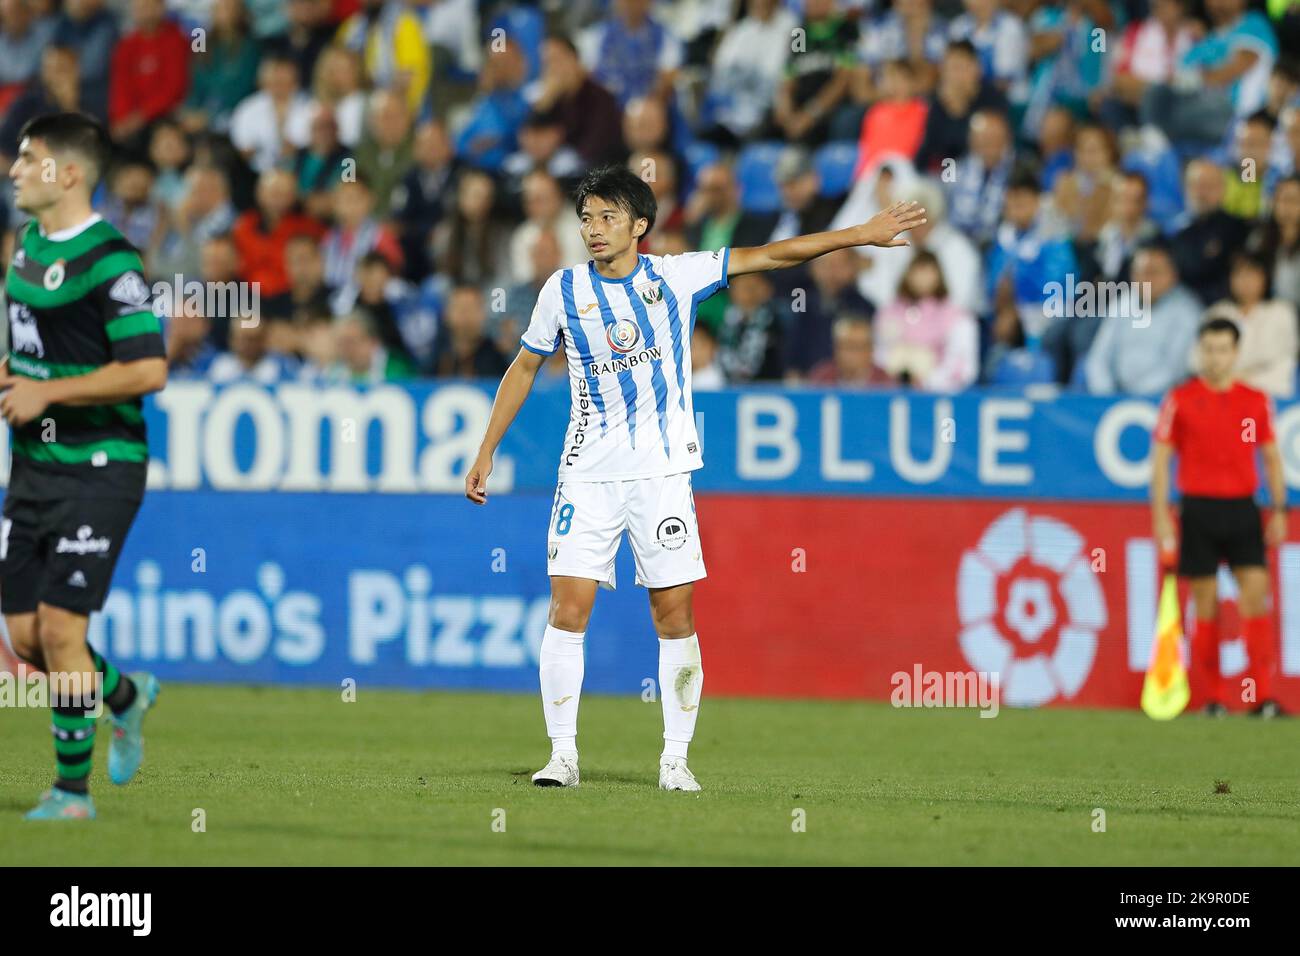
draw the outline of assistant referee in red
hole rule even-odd
[[[1286,494],[1281,457],[1275,440],[1273,403],[1266,394],[1235,379],[1240,330],[1232,320],[1217,317],[1202,324],[1197,341],[1201,372],[1170,391],[1162,403],[1153,441],[1151,499],[1155,537],[1163,557],[1177,550],[1178,572],[1190,579],[1196,618],[1192,639],[1189,677],[1193,695],[1203,701],[1203,712],[1217,716],[1227,712],[1219,664],[1216,575],[1220,561],[1227,561],[1237,581],[1242,629],[1256,685],[1253,698],[1242,687],[1242,700],[1255,703],[1252,714],[1272,718],[1282,713],[1273,695],[1276,639],[1269,606],[1270,583],[1265,545],[1277,546],[1287,533]],[[1177,482],[1181,496],[1180,535],[1176,533],[1169,503],[1169,462],[1174,453],[1178,455]],[[1271,501],[1266,530],[1255,497],[1258,486],[1256,451],[1262,454]]]

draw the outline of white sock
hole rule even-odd
[[[663,757],[686,757],[689,744],[693,736],[702,691],[703,675],[698,636],[693,634],[685,639],[659,639],[659,680],[665,731]]]
[[[584,655],[583,648],[585,633],[569,632],[547,625],[540,650],[540,684],[547,731],[551,739],[553,753],[567,752],[577,755],[576,737],[578,706],[584,672]]]

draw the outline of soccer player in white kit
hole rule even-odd
[[[608,166],[591,171],[577,188],[575,203],[590,261],[552,273],[541,291],[518,354],[500,383],[482,445],[466,477],[466,497],[484,505],[494,452],[524,402],[545,358],[564,347],[571,380],[571,407],[549,527],[548,562],[552,599],[540,653],[540,693],[553,756],[532,781],[541,787],[578,785],[577,715],[584,670],[583,642],[598,586],[615,588],[615,556],[624,531],[629,534],[639,583],[649,590],[651,615],[659,640],[659,685],[665,729],[659,779],[662,790],[700,790],[686,760],[699,709],[703,672],[692,607],[693,582],[706,577],[689,473],[703,466],[692,403],[690,342],[698,304],[727,285],[731,276],[792,266],[843,247],[907,245],[898,235],[926,221],[917,203],[894,203],[863,225],[796,237],[753,247],[660,256],[638,254],[638,243],[654,225],[657,205],[650,187],[624,166]]]

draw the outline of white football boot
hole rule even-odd
[[[562,753],[552,755],[547,765],[532,776],[532,781],[536,786],[551,787],[562,787],[579,786],[579,774],[577,756],[573,754]]]
[[[697,792],[701,790],[701,786],[687,766],[686,759],[678,757],[662,757],[660,763],[659,785],[661,789],[669,791],[678,791]]]

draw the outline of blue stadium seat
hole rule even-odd
[[[1035,384],[1050,383],[1055,381],[1055,365],[1050,355],[1043,352],[1020,348],[1012,351],[1003,356],[994,369],[991,384],[1006,386],[1021,386]]]
[[[821,182],[820,195],[824,197],[838,197],[847,194],[851,187],[858,156],[858,143],[851,141],[839,141],[825,144],[816,151],[813,157],[813,163]]]
[[[497,15],[484,32],[486,36],[491,36],[493,30],[500,28],[511,41],[518,43],[523,52],[528,63],[527,81],[535,80],[539,76],[541,69],[541,52],[546,30],[544,15],[538,10],[525,5],[514,5]]]
[[[688,143],[683,149],[684,168],[679,172],[679,185],[682,196],[688,196],[694,188],[695,181],[701,169],[719,160],[721,153],[719,146],[707,141],[700,140]]]
[[[1087,393],[1087,379],[1086,375],[1087,355],[1086,353],[1077,358],[1073,367],[1068,385],[1069,390],[1082,393]]]
[[[740,152],[737,163],[736,174],[741,194],[741,205],[747,212],[776,212],[781,206],[780,192],[775,179],[775,167],[786,145],[778,140],[747,144]]]
[[[1181,185],[1181,168],[1177,152],[1169,146],[1162,149],[1144,149],[1131,152],[1123,158],[1121,165],[1125,171],[1138,172],[1146,178],[1148,186],[1148,214],[1162,232],[1167,234],[1174,228],[1174,224],[1184,207]]]

